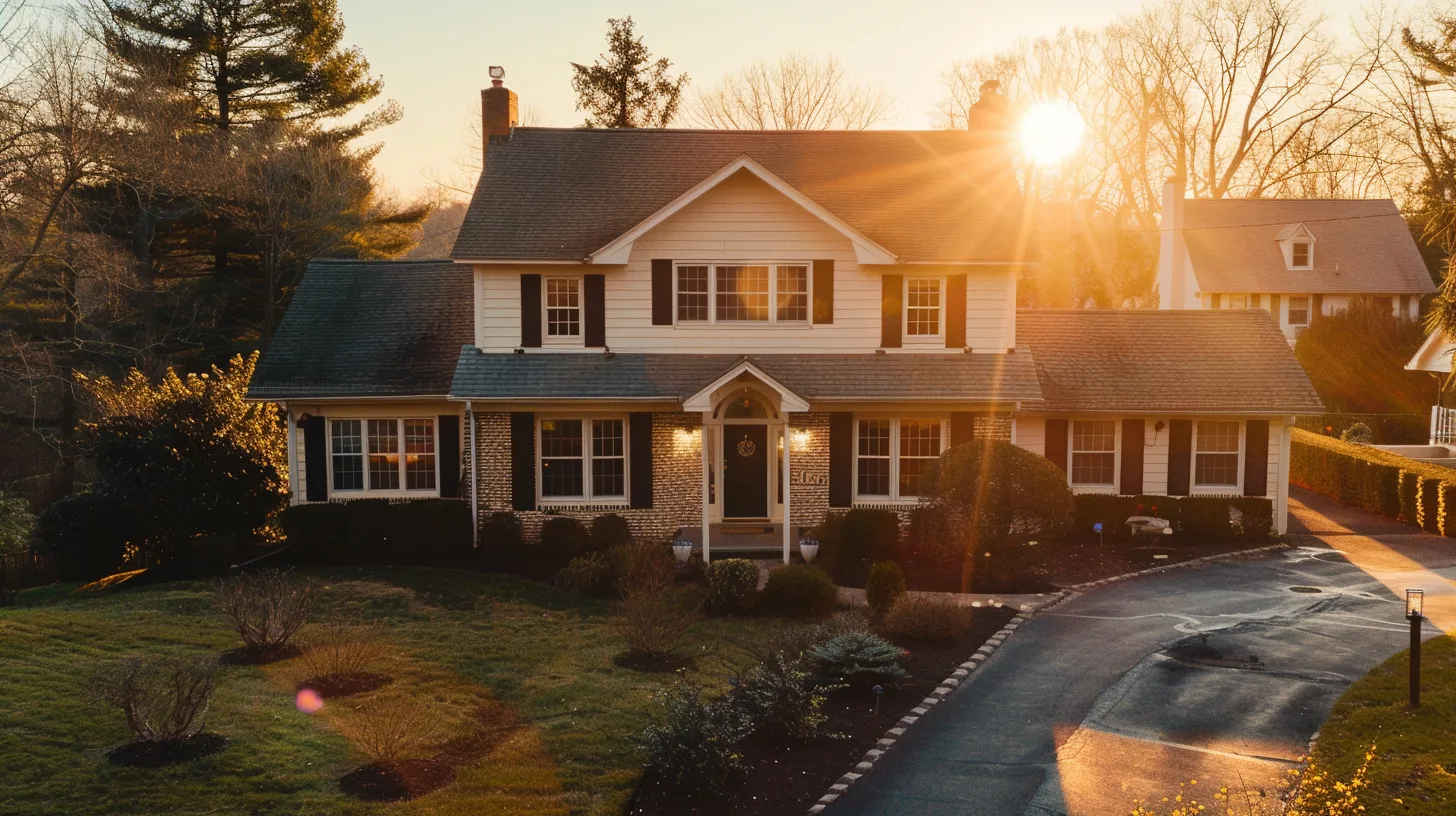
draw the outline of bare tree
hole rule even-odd
[[[851,84],[838,60],[832,56],[820,59],[796,51],[774,61],[756,61],[735,74],[728,75],[715,86],[697,93],[688,104],[687,117],[694,125],[707,128],[774,130],[863,130],[883,122],[895,100],[881,87]]]

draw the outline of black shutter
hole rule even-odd
[[[853,413],[848,412],[832,412],[829,417],[830,432],[829,437],[829,507],[846,508],[852,506],[852,496],[854,429]]]
[[[1122,439],[1119,492],[1124,495],[1141,495],[1143,491],[1145,439],[1145,422],[1141,419],[1124,419],[1122,423]]]
[[[322,416],[310,416],[307,420],[303,420],[304,438],[306,498],[309,501],[326,501],[329,495],[326,426],[326,418]]]
[[[1190,494],[1190,487],[1192,460],[1192,421],[1184,419],[1175,419],[1170,421],[1170,427],[1167,495],[1186,496]]]
[[[1243,495],[1248,496],[1267,496],[1270,422],[1266,420],[1248,420],[1245,424],[1245,466]]]
[[[669,259],[653,259],[651,263],[652,287],[651,309],[652,313],[652,325],[673,325],[673,261]]]
[[[1222,295],[1218,294],[1213,294],[1211,297],[1211,309],[1221,309]]]
[[[975,414],[971,412],[955,412],[951,414],[950,431],[950,445],[955,446],[965,444],[974,440],[974,424]]]
[[[945,308],[946,323],[945,330],[945,348],[962,349],[966,347],[967,322],[967,275],[951,275],[946,278],[945,295],[946,299]]]
[[[835,265],[833,260],[813,260],[813,291],[812,324],[834,324],[834,299]]]
[[[651,412],[634,412],[629,415],[629,443],[628,458],[630,507],[637,509],[649,509],[653,507],[652,416]]]
[[[583,278],[583,301],[584,345],[588,347],[600,348],[606,346],[605,331],[605,274],[586,274]]]
[[[1312,296],[1311,311],[1309,317],[1309,322],[1312,323],[1323,316],[1323,294],[1316,294]]]
[[[1044,449],[1046,458],[1063,471],[1067,472],[1068,430],[1068,420],[1061,418],[1047,418],[1045,422],[1045,436]]]
[[[526,412],[511,413],[512,508],[517,511],[527,511],[535,509],[536,501],[535,422],[534,413]]]
[[[521,274],[521,346],[525,348],[539,348],[542,344],[542,276],[538,274]]]
[[[882,280],[882,338],[881,347],[886,348],[899,348],[902,344],[902,309],[903,275],[883,275]]]
[[[461,472],[461,448],[460,417],[456,415],[440,415],[437,420],[440,451],[440,496],[447,498],[460,498]]]

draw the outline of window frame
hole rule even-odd
[[[852,441],[853,458],[851,475],[853,494],[853,504],[860,505],[891,504],[915,504],[921,497],[900,494],[901,456],[900,442],[901,422],[906,421],[935,422],[939,424],[939,451],[942,456],[948,447],[949,417],[936,415],[906,415],[860,414],[856,413],[853,418],[854,431]],[[890,468],[888,476],[890,494],[861,494],[859,481],[861,425],[862,421],[888,421],[890,425],[890,450],[889,454]]]
[[[931,344],[943,343],[945,334],[947,304],[946,299],[947,289],[945,276],[927,275],[906,275],[902,284],[901,299],[902,343],[911,345],[920,343]],[[936,312],[937,328],[935,334],[911,334],[910,329],[910,311],[912,307],[910,303],[910,285],[917,281],[935,281],[937,289],[937,301]]]
[[[584,284],[582,275],[572,274],[547,274],[542,276],[541,287],[541,339],[543,346],[569,346],[580,347],[584,345]],[[554,335],[550,333],[551,326],[550,283],[554,280],[568,280],[574,283],[576,294],[576,322],[577,332],[573,335]]]
[[[1078,492],[1104,492],[1117,493],[1120,489],[1120,464],[1123,444],[1122,433],[1122,423],[1115,418],[1105,417],[1086,417],[1081,419],[1069,418],[1067,432],[1067,448],[1066,457],[1068,485]],[[1076,424],[1086,422],[1102,422],[1111,423],[1113,427],[1113,446],[1111,451],[1077,451],[1076,446]],[[1079,453],[1112,454],[1111,482],[1078,482],[1073,479],[1076,471],[1075,456]]]
[[[813,308],[813,284],[814,266],[812,260],[735,260],[729,261],[673,260],[672,288],[673,326],[688,328],[706,326],[764,327],[808,328],[812,326]],[[768,267],[768,315],[766,320],[722,320],[718,314],[718,269],[720,267]],[[707,267],[707,318],[703,320],[681,319],[680,270],[685,267]],[[805,288],[803,293],[806,299],[803,319],[780,319],[779,314],[779,271],[781,267],[796,267],[804,269]]]
[[[1313,298],[1309,295],[1290,295],[1285,298],[1285,323],[1291,327],[1298,328],[1305,328],[1309,326],[1312,318]],[[1292,315],[1295,310],[1294,301],[1297,297],[1305,302],[1302,309],[1305,318],[1303,322],[1296,322],[1292,319]]]
[[[1314,242],[1307,238],[1290,240],[1290,270],[1309,270],[1313,268],[1313,262]],[[1304,263],[1298,263],[1297,252],[1300,247],[1304,247],[1305,257]]]
[[[1242,493],[1243,484],[1246,441],[1246,421],[1235,419],[1195,419],[1193,424],[1191,446],[1189,484],[1191,493],[1222,495],[1237,495]],[[1232,453],[1236,455],[1234,483],[1202,484],[1198,483],[1198,465],[1200,455],[1228,455]],[[1237,429],[1236,451],[1199,451],[1200,429],[1204,424],[1234,424]]]
[[[342,416],[327,416],[326,455],[329,497],[383,497],[402,496],[419,497],[440,495],[442,451],[440,441],[439,418],[431,415],[361,416],[346,415]],[[369,426],[370,421],[391,421],[395,423],[395,437],[398,444],[395,453],[399,460],[397,467],[400,487],[383,489],[371,487],[370,463]],[[360,422],[360,453],[338,455],[359,456],[362,468],[362,487],[358,489],[335,489],[334,444],[334,422]],[[406,421],[423,421],[431,423],[432,453],[434,469],[433,488],[408,488],[409,479],[407,442],[405,427]]]
[[[535,489],[537,505],[546,507],[590,505],[625,506],[630,500],[630,421],[625,413],[588,413],[537,414],[534,425],[534,451]],[[583,495],[574,497],[548,496],[544,494],[542,433],[543,423],[550,421],[579,421],[583,423],[582,449],[582,479]],[[616,420],[622,423],[622,456],[602,457],[608,459],[622,459],[622,494],[618,496],[599,496],[595,494],[592,475],[594,432],[592,423],[604,420]]]

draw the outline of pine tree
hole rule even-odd
[[[669,75],[671,63],[665,56],[654,59],[640,37],[634,37],[634,20],[629,16],[622,19],[609,19],[608,49],[593,66],[573,63],[572,87],[578,96],[577,109],[587,112],[586,126],[592,128],[622,128],[667,127],[677,115],[683,89],[690,79],[687,74]]]

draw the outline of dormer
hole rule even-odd
[[[1278,238],[1287,270],[1309,270],[1313,268],[1315,237],[1302,222],[1288,226],[1280,231]]]

